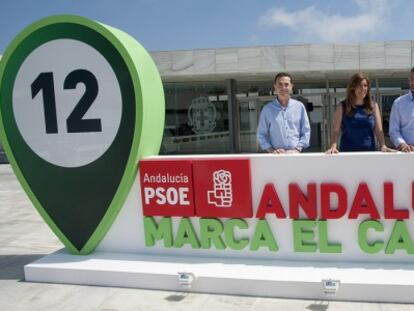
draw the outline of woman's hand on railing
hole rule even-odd
[[[330,148],[324,153],[329,154],[335,154],[339,153],[338,148],[337,150],[337,146],[336,144],[332,144]]]
[[[382,145],[380,149],[381,152],[397,152],[397,150],[390,148],[385,145]]]

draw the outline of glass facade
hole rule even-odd
[[[164,83],[166,99],[166,119],[161,154],[217,154],[230,153],[232,140],[237,142],[236,153],[250,153],[261,152],[256,140],[256,132],[260,112],[264,105],[274,99],[273,81],[236,81],[236,89],[233,95],[226,81],[212,83],[192,82],[170,83]],[[322,152],[330,147],[331,125],[336,105],[345,98],[347,80],[336,81],[302,82],[295,82],[295,88],[292,97],[297,99],[303,103],[307,110],[311,126],[311,137],[310,146],[304,152]],[[392,104],[395,98],[409,91],[409,85],[407,79],[371,80],[371,93],[374,100],[379,104],[382,114],[384,131],[387,144],[391,146],[388,133],[389,116]],[[236,100],[237,112],[229,116],[229,105],[228,96],[234,96]],[[237,124],[235,132],[229,131],[229,125],[232,121]]]

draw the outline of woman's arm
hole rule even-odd
[[[385,143],[384,133],[383,131],[381,113],[379,107],[377,103],[374,103],[374,110],[375,124],[374,131],[378,141],[380,147],[380,151],[387,152],[392,152],[396,150],[387,147]]]
[[[334,115],[332,129],[331,142],[331,146],[326,152],[326,153],[331,154],[338,153],[337,144],[338,138],[339,138],[342,120],[342,116],[343,112],[342,104],[338,104],[336,108]]]

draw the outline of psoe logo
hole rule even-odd
[[[213,159],[185,158],[167,159],[162,157],[158,159],[149,159],[141,160],[139,166],[143,212],[144,216],[170,216],[217,218],[253,218],[250,166],[250,159]]]
[[[214,190],[208,191],[207,194],[207,199],[209,204],[212,204],[220,208],[230,208],[233,200],[232,185],[231,171],[222,170],[218,170],[213,173],[213,178]]]

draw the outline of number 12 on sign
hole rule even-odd
[[[72,71],[65,79],[63,87],[65,90],[70,89],[76,89],[78,83],[83,83],[85,86],[85,92],[75,107],[66,120],[67,133],[101,132],[102,130],[101,119],[82,119],[95,100],[98,94],[99,89],[97,79],[90,71],[82,69]],[[31,87],[32,99],[36,97],[39,92],[42,91],[46,134],[58,134],[58,127],[56,107],[56,103],[53,72],[43,72],[38,75],[36,79],[32,82]]]

